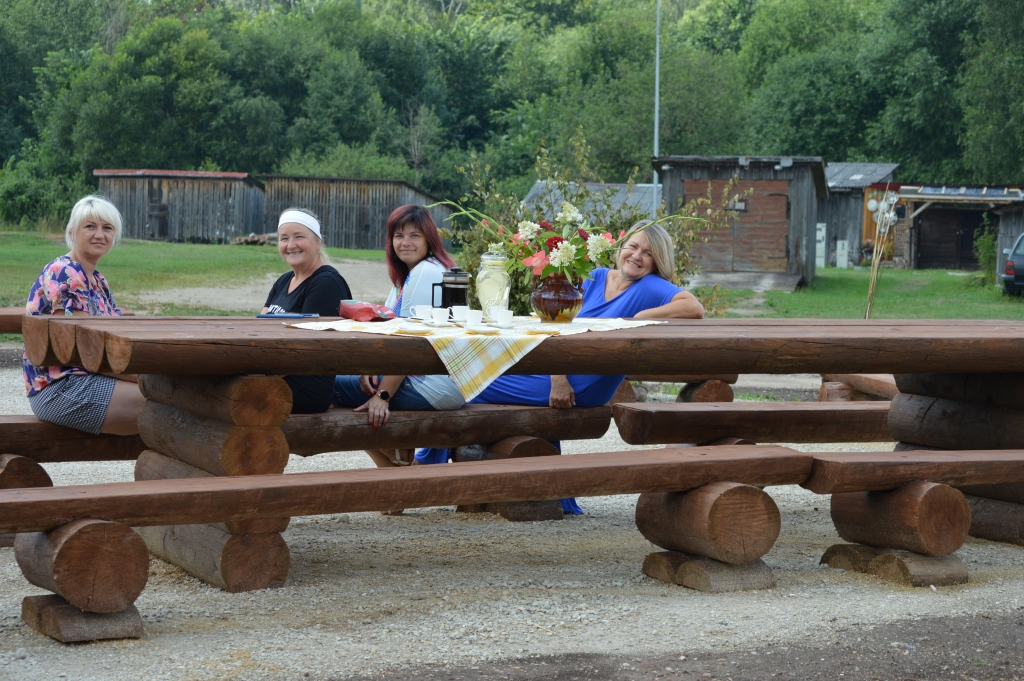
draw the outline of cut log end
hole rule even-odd
[[[654,544],[669,550],[701,555],[732,564],[746,564],[766,554],[777,540],[781,527],[781,518],[778,508],[769,495],[757,487],[728,482],[711,483],[686,493],[647,493],[640,496],[636,511],[636,524],[641,533]]]
[[[927,556],[905,551],[897,551],[881,555],[872,560],[866,571],[884,580],[911,587],[949,586],[968,583],[968,571],[961,559],[955,555],[935,556]]]
[[[53,482],[43,467],[33,460],[27,457],[11,454],[0,454],[0,489],[30,488],[37,487],[53,487]]]
[[[971,510],[962,493],[947,485],[921,481],[916,481],[895,490],[880,492],[850,492],[831,495],[831,516],[839,534],[845,541],[879,547],[906,550],[933,556],[949,555],[961,547],[967,536],[971,523]]]
[[[734,395],[732,387],[724,381],[714,379],[700,383],[689,383],[684,386],[677,397],[675,402],[734,402]]]
[[[143,591],[148,579],[149,558],[145,545],[138,535],[126,526],[110,522],[87,519],[74,521],[47,533],[40,532],[19,534],[15,540],[15,558],[29,582],[63,596],[70,604],[89,612],[104,613],[121,612],[133,603]]]
[[[643,563],[643,570],[646,575],[667,583],[672,583],[707,593],[718,593],[770,589],[776,587],[776,581],[772,570],[760,559],[739,565],[724,563],[707,557],[693,556],[679,552],[669,551],[649,554]]]
[[[826,550],[819,562],[833,568],[864,573],[873,559],[884,553],[892,552],[894,550],[858,544],[838,544],[830,547]]]
[[[120,612],[103,614],[84,611],[68,603],[65,599],[55,595],[27,596],[22,603],[22,619],[31,628],[45,635],[65,643],[81,642],[99,640],[131,638],[141,638],[144,634],[143,620],[133,604]]]

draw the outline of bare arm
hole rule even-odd
[[[704,309],[700,302],[690,292],[682,291],[674,296],[670,302],[662,306],[641,311],[634,316],[638,319],[701,319],[704,315]]]
[[[551,390],[549,398],[549,406],[557,408],[570,408],[575,406],[575,396],[574,391],[565,375],[551,375]]]

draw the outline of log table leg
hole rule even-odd
[[[22,603],[22,619],[32,629],[64,643],[80,642],[109,639],[140,638],[145,634],[142,619],[134,604],[122,611],[114,613],[96,613],[84,611],[70,604],[60,596],[55,595],[27,596]]]
[[[142,592],[148,580],[149,557],[142,539],[128,527],[117,523],[83,518],[51,531],[18,534],[15,543],[15,558],[24,575],[31,583],[60,595],[72,605],[85,611],[99,613],[122,612],[135,601]]]
[[[290,450],[281,426],[292,409],[292,394],[281,377],[155,376],[140,376],[140,388],[148,400],[140,416],[140,435],[150,449],[141,454],[136,463],[135,480],[180,479],[230,475],[281,474],[287,463]],[[150,552],[209,583],[233,593],[284,586],[290,566],[290,555],[282,534],[289,522],[288,517],[198,525],[177,525],[137,528]]]
[[[539,456],[559,456],[559,450],[549,442],[540,438],[525,436],[515,436],[487,445],[477,445],[458,447],[453,451],[453,460],[457,463],[463,462]],[[482,512],[493,513],[513,522],[526,522],[564,519],[561,503],[557,500],[503,502],[457,506],[456,512],[478,513]]]
[[[732,386],[721,380],[714,379],[701,382],[685,384],[676,398],[676,402],[734,402],[734,395]]]
[[[637,505],[636,524],[643,536],[656,545],[669,550],[650,554],[644,561],[643,572],[653,578],[712,593],[771,588],[776,584],[771,570],[760,558],[770,550],[781,529],[780,512],[771,497],[760,488],[731,482],[718,482],[687,492],[641,494]]]

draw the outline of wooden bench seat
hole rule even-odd
[[[332,409],[322,414],[290,416],[282,427],[292,453],[304,456],[336,451],[417,447],[438,447],[442,448],[491,443],[509,437],[526,435],[547,440],[593,439],[603,436],[610,426],[612,413],[609,406],[586,408],[560,409],[554,408],[480,404],[466,405],[455,411],[391,411],[388,423],[376,431],[368,424],[366,414],[353,412],[349,409]]]
[[[637,445],[688,443],[704,443],[727,437],[746,439],[756,442],[784,442],[807,443],[892,441],[887,424],[889,402],[731,402],[727,403],[622,403],[613,405],[614,418],[621,436],[627,443]]]
[[[0,333],[7,334],[22,334],[22,320],[26,314],[24,305],[19,307],[0,307]]]
[[[379,469],[375,468],[296,474],[176,479],[0,491],[0,532],[47,531],[78,518],[104,519],[132,526],[176,525],[409,508],[548,499],[567,497],[686,490],[723,480],[754,484],[800,484],[810,475],[812,457],[784,447],[725,446],[702,448],[673,448],[566,456],[533,457],[430,466]]]
[[[16,454],[30,458],[40,463],[133,460],[146,448],[139,436],[94,435],[78,430],[64,427],[41,421],[32,415],[0,416],[0,453]]]

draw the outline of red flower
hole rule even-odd
[[[579,227],[578,232],[579,236],[585,241],[589,238],[589,233],[585,230]]]
[[[562,237],[558,236],[553,236],[548,239],[546,243],[549,252],[558,244],[563,242],[566,240]]]
[[[488,220],[483,218],[482,223],[484,226],[488,226]]]
[[[620,233],[619,237],[620,239],[624,237],[626,234],[627,233],[626,230],[622,230]]]
[[[542,221],[537,224],[544,230],[548,230],[552,229],[552,224],[546,221]]]
[[[613,235],[611,233],[607,232],[601,235],[608,241],[613,244],[615,243],[615,239]]]
[[[497,232],[499,235],[502,234],[503,234],[503,227],[499,225]]]

